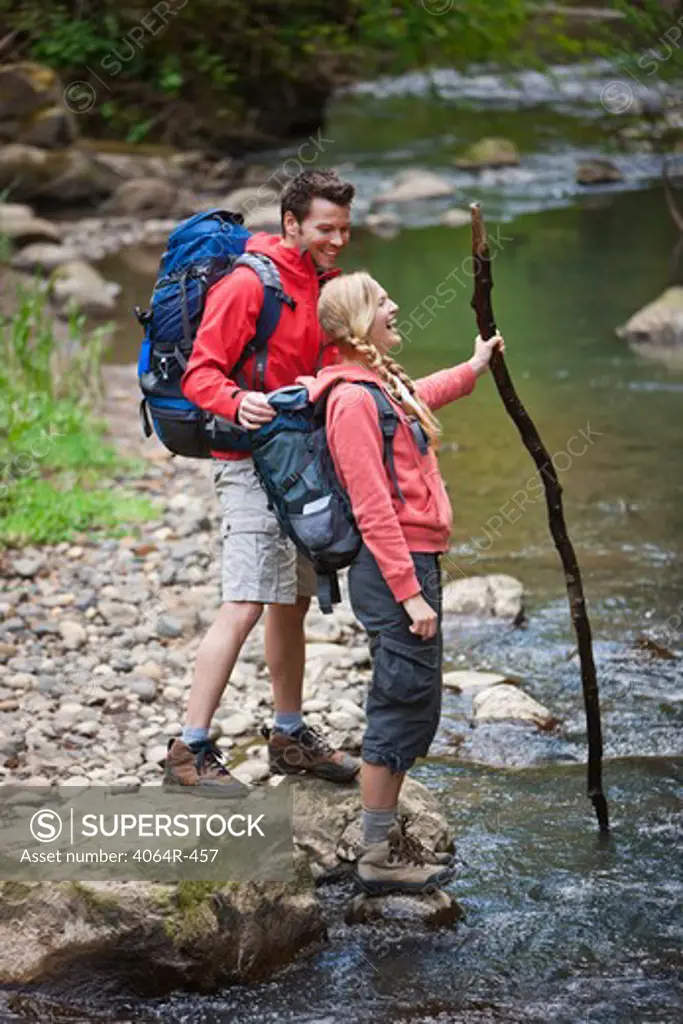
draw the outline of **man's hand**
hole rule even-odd
[[[248,430],[255,430],[272,420],[276,416],[276,411],[269,403],[265,394],[260,392],[247,391],[240,402],[237,415],[237,421],[239,425]]]
[[[421,593],[401,602],[412,621],[410,632],[424,640],[432,639],[436,635],[438,618],[437,614],[427,602]]]

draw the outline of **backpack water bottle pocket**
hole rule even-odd
[[[289,518],[292,530],[304,546],[313,553],[325,550],[334,538],[333,518],[331,504],[332,500],[330,494],[313,502],[309,506],[305,506],[302,512],[297,514],[290,514]]]
[[[359,535],[353,521],[348,517],[338,495],[328,494],[308,503],[300,513],[290,513],[288,517],[291,531],[297,542],[305,548],[314,560],[317,554],[324,553],[326,569],[336,569],[348,564],[360,547]]]
[[[148,396],[147,405],[157,436],[162,443],[173,452],[183,456],[195,458],[210,458],[210,449],[204,430],[204,413],[185,399],[167,399]]]

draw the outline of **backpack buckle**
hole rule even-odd
[[[151,309],[143,310],[139,305],[133,306],[133,313],[141,326],[145,328],[152,318]]]

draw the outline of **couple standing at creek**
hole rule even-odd
[[[344,751],[334,750],[301,716],[305,655],[304,621],[316,584],[314,569],[283,534],[247,452],[213,451],[214,480],[221,507],[222,551],[222,604],[199,649],[182,736],[170,741],[165,768],[165,785],[237,787],[208,731],[243,644],[266,608],[265,657],[272,682],[275,719],[267,740],[271,772],[295,775],[305,773],[347,785],[360,776],[362,803],[362,847],[357,866],[358,883],[369,893],[418,892],[445,881],[451,873],[446,855],[432,855],[397,821],[398,798],[406,770],[429,749],[440,717],[442,660],[440,555],[448,548],[452,514],[434,451],[440,428],[433,411],[470,393],[502,339],[476,340],[470,360],[413,382],[389,353],[401,342],[396,326],[397,305],[368,273],[335,270],[337,259],[349,241],[354,187],[329,169],[302,172],[287,185],[281,197],[282,236],[255,234],[246,251],[269,256],[279,271],[283,291],[291,298],[267,344],[267,359],[241,357],[255,335],[265,288],[249,266],[239,266],[211,287],[182,383],[183,394],[200,408],[253,431],[276,416],[266,393],[298,381],[306,386],[312,401],[329,392],[325,415],[327,442],[338,477],[348,496],[364,545],[348,572],[352,609],[369,634],[373,663],[361,764]],[[364,384],[380,387],[397,415],[391,467],[387,463],[377,404]],[[242,362],[238,381],[230,378],[237,363]]]

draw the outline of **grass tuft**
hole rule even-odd
[[[123,475],[139,475],[142,463],[124,459],[105,438],[105,424],[95,416],[103,395],[101,363],[109,329],[86,330],[84,317],[75,308],[70,312],[65,338],[57,340],[54,320],[38,281],[31,286],[18,287],[12,315],[0,315],[0,547],[60,543],[88,531],[103,531],[115,535],[124,532],[127,525],[156,517],[154,506],[148,500],[128,494],[120,485],[111,487]]]

